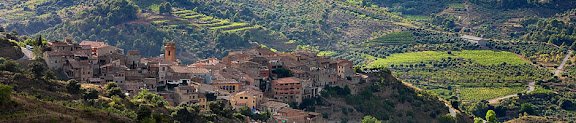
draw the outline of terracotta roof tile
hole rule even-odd
[[[55,51],[46,51],[45,53],[50,56],[72,56],[75,54],[70,51],[57,52]]]
[[[169,66],[172,71],[179,73],[184,73],[201,74],[208,74],[211,72],[207,69],[205,68],[189,67],[183,66],[171,65],[173,66]]]
[[[128,55],[141,55],[141,53],[137,50],[129,50],[128,53]]]
[[[297,78],[293,77],[289,77],[285,78],[281,78],[276,80],[272,80],[275,81],[278,83],[299,83],[301,80]]]
[[[99,47],[105,45],[105,43],[103,42],[89,41],[83,41],[79,44],[82,45],[88,45],[92,47]]]

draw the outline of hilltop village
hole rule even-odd
[[[315,52],[307,51],[298,51],[294,53],[278,53],[266,48],[256,47],[246,50],[230,52],[228,56],[221,59],[210,58],[198,61],[192,64],[181,64],[176,57],[177,46],[173,43],[165,43],[165,53],[156,57],[143,58],[139,51],[133,50],[125,52],[123,49],[108,45],[102,42],[86,41],[79,43],[74,43],[69,38],[62,41],[47,41],[48,50],[43,53],[43,57],[49,68],[55,71],[63,71],[67,77],[85,83],[104,85],[111,82],[115,82],[127,96],[133,96],[146,89],[151,92],[160,95],[173,106],[181,104],[198,104],[204,110],[208,110],[207,101],[223,100],[228,102],[236,111],[246,106],[255,112],[272,112],[273,116],[268,120],[275,122],[328,122],[318,113],[304,111],[290,108],[289,103],[301,103],[303,99],[317,97],[325,86],[337,86],[350,88],[352,94],[357,93],[356,85],[367,78],[354,72],[353,63],[347,60],[332,60],[321,56],[317,56]]]

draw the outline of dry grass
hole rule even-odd
[[[97,123],[106,122],[132,122],[131,119],[122,116],[117,114],[107,113],[102,111],[85,109],[72,108],[64,106],[60,104],[34,99],[27,97],[14,94],[13,93],[12,98],[19,105],[12,107],[7,107],[3,108],[4,110],[8,109],[13,111],[7,112],[1,112],[0,116],[1,115],[13,114],[15,113],[22,114],[26,114],[19,117],[8,118],[4,119],[0,119],[0,122],[17,122],[21,123],[32,122],[78,122],[82,123],[87,122],[99,122]]]
[[[512,120],[505,122],[506,123],[548,123],[553,121],[547,119],[543,117],[533,116],[524,116],[524,117]]]

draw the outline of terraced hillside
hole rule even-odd
[[[254,25],[247,23],[236,22],[232,22],[228,19],[218,19],[218,18],[195,12],[191,10],[180,10],[173,12],[174,18],[168,17],[154,18],[151,24],[158,26],[162,28],[183,29],[192,31],[201,28],[205,28],[213,30],[220,30],[224,32],[242,32],[246,30],[252,31],[256,31],[259,29],[264,29],[258,25]]]

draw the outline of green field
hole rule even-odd
[[[460,3],[452,3],[451,5],[450,3],[450,8],[455,9],[464,9],[465,7],[465,5]]]
[[[416,42],[411,32],[393,32],[377,38],[370,41],[372,43],[383,45],[389,45],[406,44],[411,44],[416,43]]]
[[[533,91],[529,93],[533,94],[546,93],[544,94],[554,93],[554,91],[552,90],[550,90],[542,88],[537,88]]]
[[[210,28],[210,29],[217,30],[217,29],[230,28],[240,26],[246,26],[250,24],[247,23],[232,23],[228,25],[226,25],[215,27]]]
[[[429,16],[419,15],[405,15],[406,17],[406,19],[414,21],[426,21],[430,20],[430,17]]]
[[[204,24],[199,24],[202,26],[212,27],[213,26],[225,25],[231,23],[227,20],[222,20],[218,22],[214,21],[211,21],[216,23]]]
[[[190,28],[196,25],[192,23],[194,23],[198,24],[200,26],[204,27],[208,27],[209,29],[216,30],[220,29],[224,32],[238,32],[246,30],[258,29],[259,28],[263,26],[255,25],[251,25],[248,23],[242,23],[232,22],[227,19],[220,19],[210,16],[208,16],[204,14],[194,12],[190,10],[180,10],[182,11],[177,11],[173,12],[177,17],[181,17],[181,19],[171,20],[160,20],[154,21],[151,23],[157,24],[166,23],[164,22],[183,21],[190,21],[190,23],[182,24],[172,24],[167,26],[172,28],[177,27],[180,29],[189,28],[193,29],[195,28]]]
[[[465,100],[476,101],[483,100],[487,100],[507,95],[519,93],[525,89],[525,87],[460,87],[462,88],[458,88],[458,90],[460,94],[460,99]]]
[[[331,55],[336,53],[338,52],[332,51],[322,51],[318,53],[317,56],[324,56]]]
[[[256,29],[262,26],[256,25],[254,26],[244,27],[236,29],[228,30],[223,32],[237,32],[247,30]]]
[[[417,63],[424,62],[439,60],[450,57],[453,58],[457,58],[461,57],[465,59],[470,59],[475,62],[482,65],[493,65],[505,63],[515,65],[528,64],[513,53],[504,51],[480,50],[464,50],[462,51],[452,51],[451,54],[448,54],[447,51],[429,51],[415,52],[407,53],[393,54],[388,57],[383,59],[379,59],[369,64],[372,66],[376,66],[380,65],[389,66],[393,64],[413,64]]]

